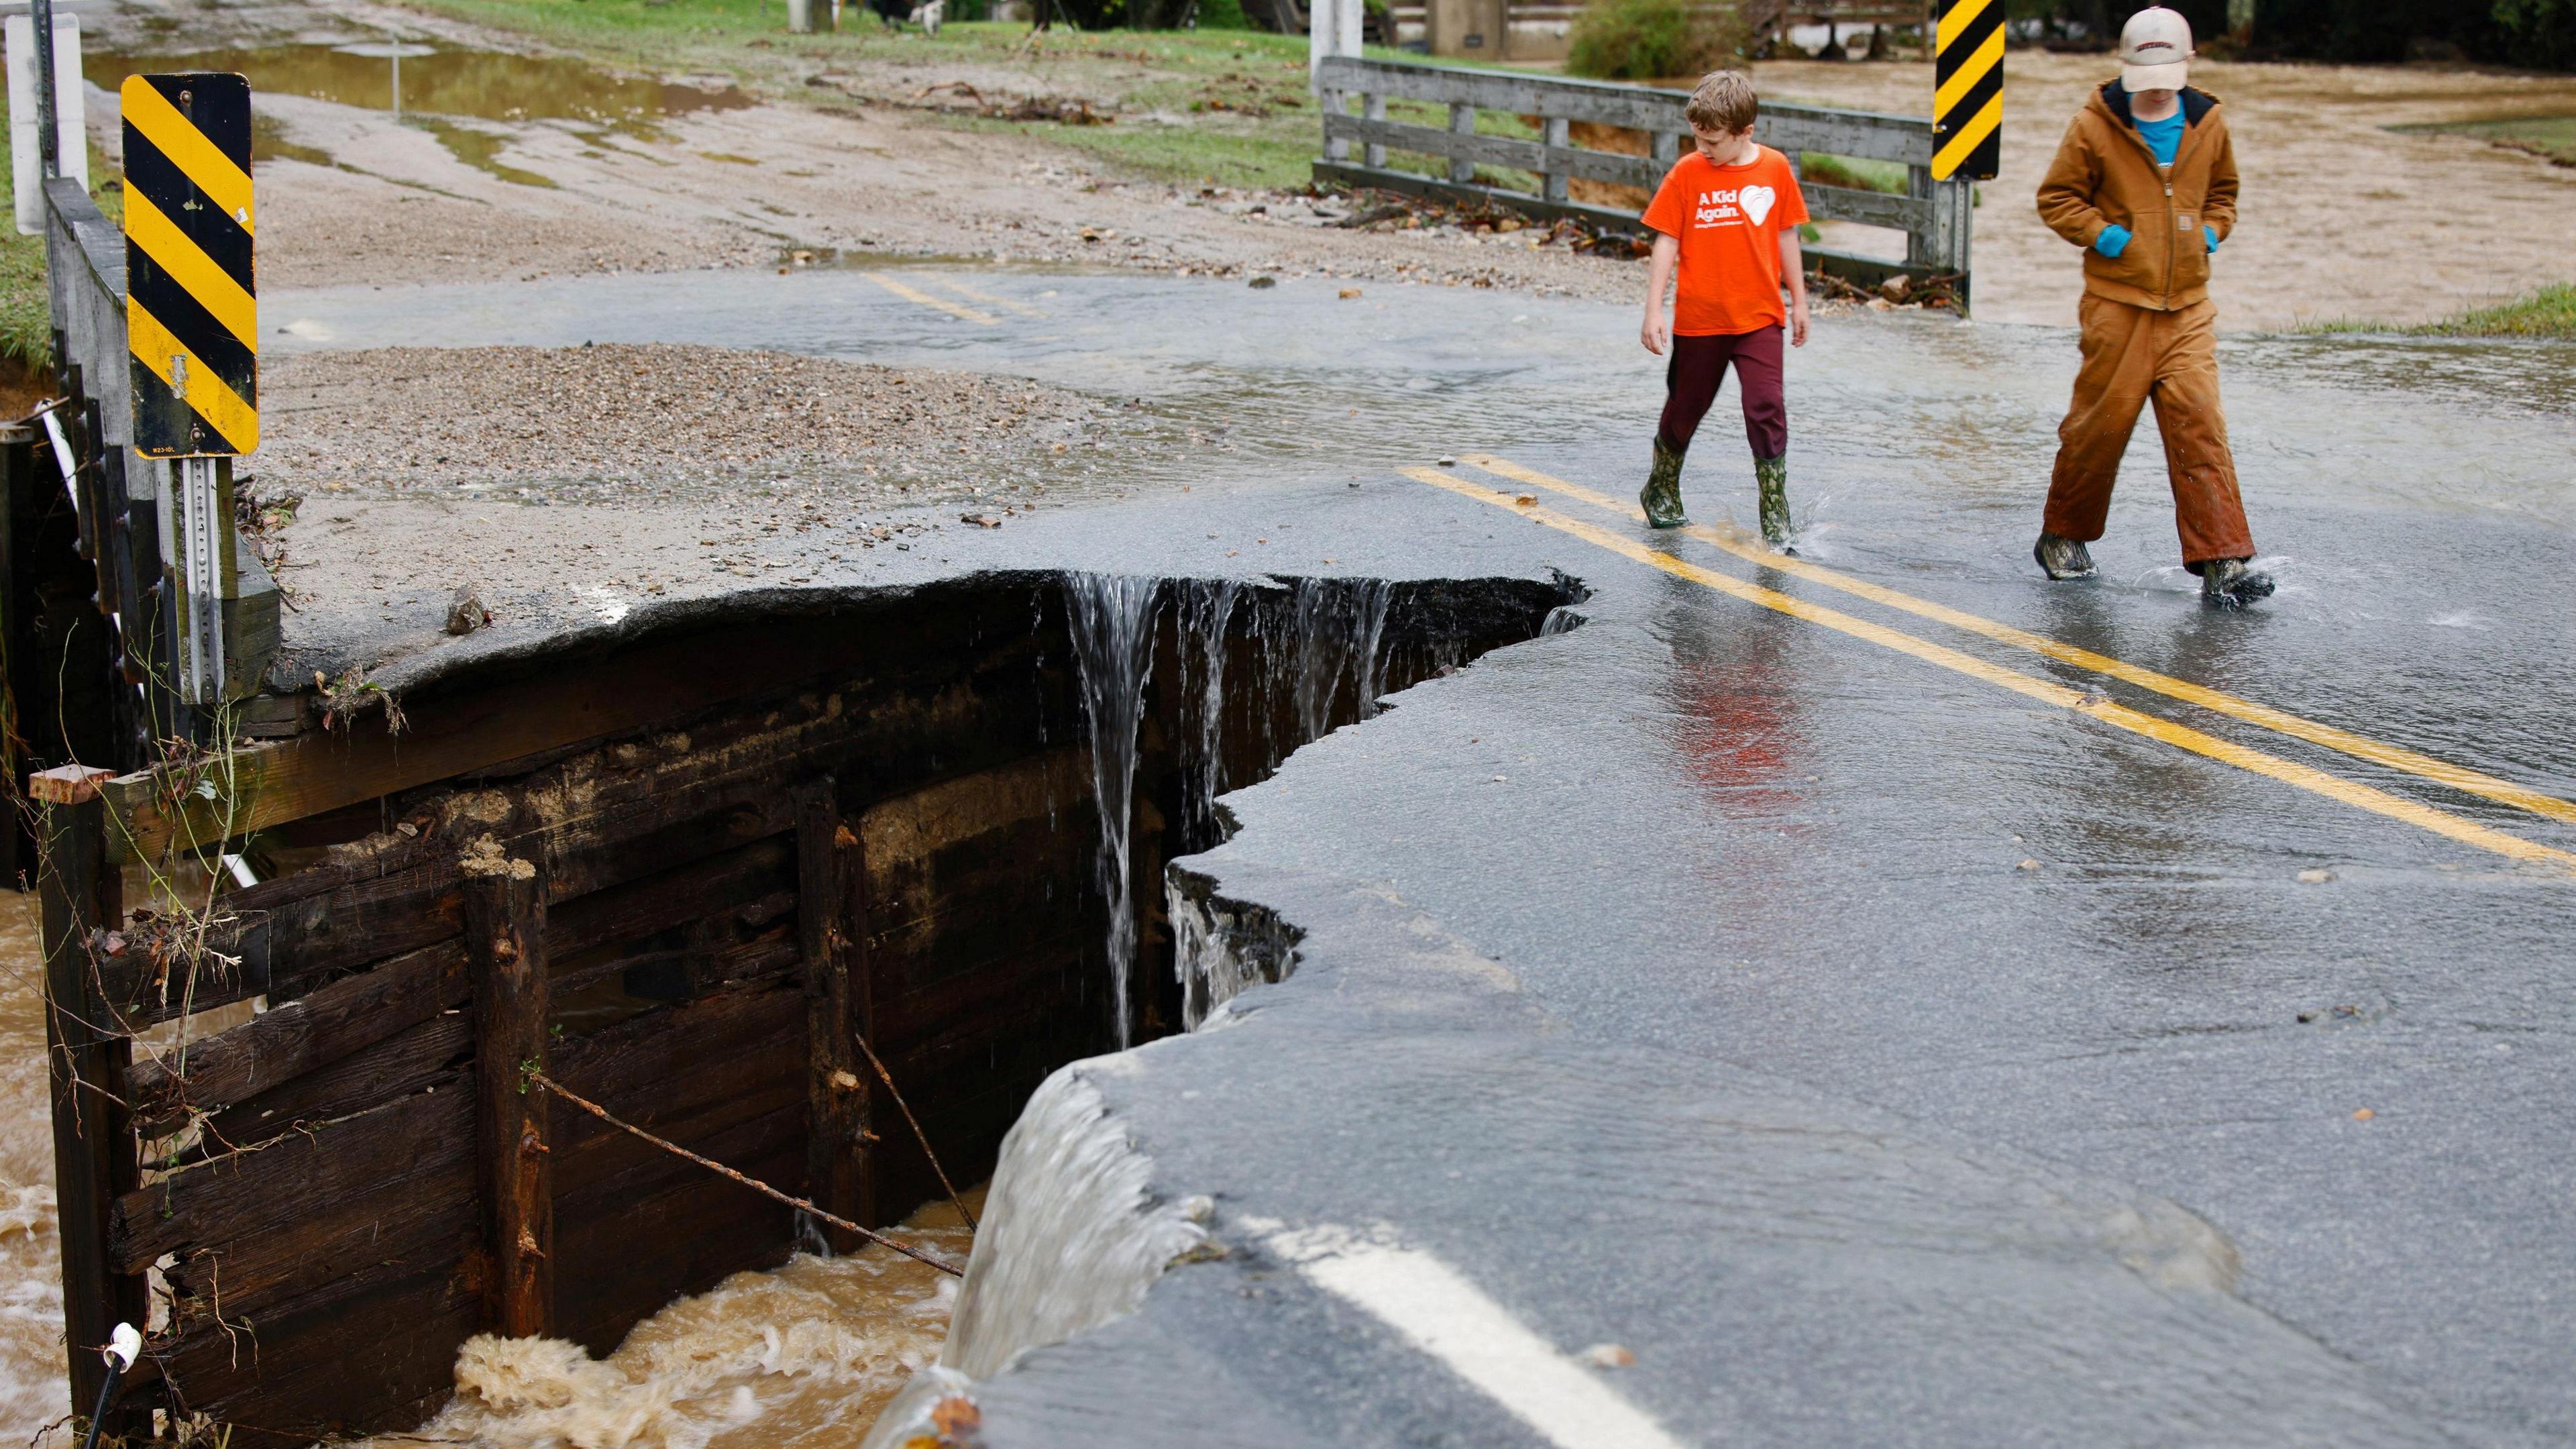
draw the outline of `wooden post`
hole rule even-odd
[[[543,940],[546,912],[544,879],[535,864],[489,851],[464,858],[464,934],[473,991],[477,1073],[477,1166],[487,1263],[484,1323],[507,1338],[550,1334],[553,1327],[553,1217],[549,1098],[526,1081],[526,1072],[548,1067],[549,972]]]
[[[1451,134],[1473,136],[1476,132],[1477,107],[1470,103],[1453,101],[1449,103],[1448,129]],[[1449,159],[1448,169],[1450,181],[1455,184],[1471,184],[1474,180],[1475,164],[1471,158],[1453,155]]]
[[[1347,94],[1337,90],[1326,90],[1321,93],[1322,108],[1326,116],[1325,156],[1328,161],[1345,162],[1350,158],[1348,137],[1334,134],[1330,117],[1347,115]]]
[[[1549,203],[1563,205],[1569,200],[1568,175],[1561,167],[1561,159],[1557,153],[1570,146],[1570,122],[1565,117],[1547,117],[1544,121],[1544,141],[1549,153],[1545,159],[1542,199]]]
[[[121,877],[107,858],[105,808],[97,786],[111,771],[74,765],[39,772],[29,778],[28,792],[42,813],[39,878],[46,985],[46,1018],[66,1336],[73,1403],[85,1415],[95,1404],[106,1373],[100,1350],[120,1321],[144,1328],[147,1310],[145,1278],[109,1271],[108,1233],[115,1200],[139,1184],[139,1153],[126,1103],[130,1042],[105,1006],[91,954],[92,933],[122,926]],[[105,1433],[149,1428],[149,1409],[110,1409]]]
[[[851,958],[865,949],[850,923],[850,865],[860,857],[858,837],[842,822],[830,776],[803,787],[797,801],[800,942],[809,1031],[809,1121],[806,1196],[837,1216],[871,1226],[868,1172],[872,1156],[864,1146],[872,1102],[871,1081],[861,1069],[853,1033],[863,1028],[853,991]],[[860,1242],[855,1234],[832,1228],[825,1238],[834,1253],[852,1252]]]
[[[1366,120],[1383,121],[1387,118],[1387,99],[1381,91],[1364,94],[1363,103],[1363,115]],[[1375,169],[1383,169],[1386,164],[1386,147],[1380,142],[1372,141],[1365,144],[1363,151],[1365,165]]]

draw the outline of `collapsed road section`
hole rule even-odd
[[[48,965],[59,1011],[97,1034],[78,1048],[63,1157],[66,1288],[77,1346],[91,1317],[154,1325],[109,1420],[136,1430],[193,1416],[298,1437],[414,1425],[446,1398],[458,1347],[478,1330],[563,1336],[603,1352],[667,1301],[824,1241],[799,1215],[530,1091],[539,1076],[667,1139],[873,1228],[940,1193],[931,1163],[884,1113],[858,1042],[886,1061],[947,1167],[980,1178],[1037,1082],[1066,1061],[1175,1030],[1187,1012],[1157,882],[1166,860],[1222,838],[1214,793],[1258,778],[1307,738],[1374,712],[1377,697],[1539,632],[1570,589],[1543,581],[1173,580],[1074,573],[988,576],[906,590],[743,603],[578,651],[522,651],[407,692],[400,736],[378,720],[119,778],[71,766],[45,775]],[[216,860],[260,883],[197,892],[185,863]],[[119,869],[156,884],[150,905],[120,909]],[[218,1030],[226,1008],[258,998],[261,1013]]]

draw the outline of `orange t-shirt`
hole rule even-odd
[[[1809,220],[1795,171],[1779,151],[1759,146],[1752,161],[1720,168],[1692,150],[1671,168],[1643,216],[1644,225],[1679,241],[1679,271],[1672,330],[1677,335],[1739,334],[1786,325],[1778,239],[1781,231]]]

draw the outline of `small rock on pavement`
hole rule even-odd
[[[468,634],[490,623],[491,616],[472,585],[461,585],[454,592],[444,628],[447,634],[461,636]]]
[[[1363,296],[1362,289],[1355,287],[1340,288],[1337,295],[1341,299],[1357,299]]]
[[[2039,869],[2041,864],[2036,858],[2025,858],[2017,863],[2016,869],[2022,871],[2035,871]]]
[[[1003,521],[1000,517],[987,513],[970,513],[960,515],[960,521],[966,523],[985,528],[1000,528]]]
[[[1633,1352],[1621,1345],[1610,1343],[1603,1343],[1588,1347],[1576,1355],[1578,1359],[1592,1366],[1603,1368],[1620,1368],[1634,1365],[1636,1358]]]
[[[1437,465],[1443,467],[1456,467],[1457,459],[1453,456],[1443,455],[1434,459]]]
[[[2355,1110],[2351,1115],[2353,1120],[2366,1122],[2374,1119],[2376,1114],[2373,1109],[2365,1107]]]
[[[1278,281],[1273,277],[1264,275],[1251,278],[1247,285],[1253,289],[1268,289],[1276,286]]]
[[[2302,869],[2297,875],[2298,882],[2304,884],[2321,884],[2331,882],[2337,878],[2332,870],[2320,868]]]

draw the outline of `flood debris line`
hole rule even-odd
[[[596,1103],[565,1088],[540,1071],[527,1070],[522,1073],[529,1084],[540,1087],[616,1129],[629,1134],[661,1150],[687,1160],[838,1229],[850,1232],[949,1275],[962,1277],[964,1270],[939,1258],[829,1212],[810,1201],[786,1193],[620,1119]]]
[[[1641,226],[1615,229],[1572,217],[1541,220],[1492,200],[1448,200],[1366,188],[1357,189],[1310,187],[1305,194],[1317,199],[1324,226],[1375,231],[1449,231],[1479,237],[1508,237],[1525,246],[1562,246],[1571,251],[1615,258],[1642,258],[1652,255],[1652,236]],[[1335,202],[1348,210],[1331,213]]]
[[[1959,290],[1965,279],[1962,274],[1929,272],[1918,275],[1899,273],[1869,287],[1812,268],[1807,275],[1812,296],[1821,301],[1852,302],[1875,311],[1906,307],[1928,310],[1959,310],[1962,301]]]

